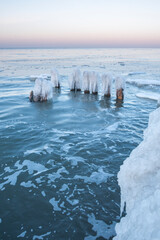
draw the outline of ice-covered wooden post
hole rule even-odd
[[[90,85],[89,76],[89,72],[88,71],[84,71],[83,74],[83,89],[85,94],[89,94],[90,92]]]
[[[76,69],[71,76],[69,83],[70,87],[70,91],[81,91],[81,73],[79,69]]]
[[[32,102],[36,102],[40,101],[41,102],[46,101],[50,99],[52,99],[53,94],[52,91],[52,86],[51,82],[46,80],[42,78],[37,78],[35,82],[35,83],[33,91],[30,92],[29,100]]]
[[[89,76],[90,88],[90,92],[93,94],[98,94],[98,77],[97,72],[96,74],[93,70],[92,72],[89,72]]]
[[[57,70],[56,69],[52,69],[51,72],[51,81],[53,85],[53,87],[58,88],[60,88],[59,74]]]
[[[109,74],[103,74],[102,77],[102,89],[104,96],[110,98],[111,96],[111,92],[112,80],[112,76]]]
[[[119,100],[123,100],[124,96],[124,91],[125,83],[123,78],[121,77],[117,77],[115,80],[116,94],[116,99]]]

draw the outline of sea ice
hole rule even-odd
[[[160,107],[150,114],[148,128],[144,132],[144,139],[137,148],[133,150],[129,157],[123,163],[118,174],[118,182],[121,188],[121,213],[123,210],[125,202],[126,204],[126,211],[127,215],[121,219],[120,223],[116,224],[116,230],[117,236],[113,239],[118,240],[133,240],[137,239],[146,240],[160,240],[160,229],[159,225],[160,217],[160,146]]]

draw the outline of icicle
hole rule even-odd
[[[98,94],[98,75],[93,71],[91,72],[89,72],[89,76],[90,88],[90,92],[93,94]]]
[[[104,95],[104,96],[109,97],[111,96],[111,90],[112,80],[112,76],[109,74],[103,74],[102,77],[102,91]]]
[[[84,71],[83,76],[83,89],[85,94],[90,93],[90,86],[89,73],[88,71]]]
[[[57,70],[56,69],[52,69],[51,72],[51,81],[53,85],[53,87],[58,88],[60,88],[59,74]]]
[[[79,69],[76,69],[73,73],[69,81],[70,90],[73,91],[81,91],[81,73]]]

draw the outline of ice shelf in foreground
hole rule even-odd
[[[126,203],[126,211],[127,215],[121,219],[120,223],[116,224],[116,231],[117,235],[114,240],[160,240],[160,225],[159,227],[160,219],[160,107],[150,114],[148,128],[144,132],[144,139],[137,148],[133,150],[129,157],[123,163],[118,174],[118,180],[121,190],[121,212],[123,209],[125,201]]]

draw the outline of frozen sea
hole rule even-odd
[[[115,234],[115,225],[120,219],[120,190],[117,180],[117,174],[123,162],[137,145],[143,140],[143,130],[147,127],[149,114],[157,107],[157,99],[160,94],[160,49],[19,49],[0,49],[0,56],[0,240],[24,239],[65,240],[93,240],[112,239]],[[100,74],[110,72],[115,77],[121,75],[126,79],[125,97],[123,103],[116,103],[115,98],[115,91],[113,82],[112,95],[110,100],[105,99],[102,94],[101,77],[99,81],[99,95],[85,95],[81,92],[74,93],[69,91],[68,80],[71,74],[77,66],[82,71],[95,71]],[[53,92],[53,101],[41,103],[30,103],[28,97],[34,85],[34,81],[31,81],[31,75],[50,74],[51,68],[55,68],[60,72],[61,90]]]

